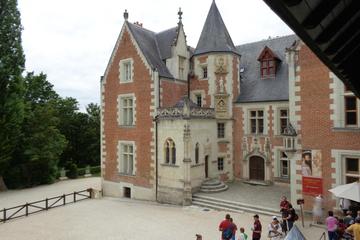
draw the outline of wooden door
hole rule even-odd
[[[251,158],[250,156],[249,162],[250,180],[259,180],[264,181],[265,179],[265,175],[264,160],[262,157],[256,156],[252,156]]]
[[[208,178],[208,155],[206,155],[205,158],[205,178]]]

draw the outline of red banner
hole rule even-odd
[[[312,195],[323,195],[322,178],[310,177],[303,176],[302,179],[302,190],[303,194]]]

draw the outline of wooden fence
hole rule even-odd
[[[92,197],[93,190],[92,188],[80,191],[71,193],[49,198],[42,200],[28,203],[9,208],[5,208],[0,211],[0,223],[4,223],[10,220],[26,216],[37,213],[42,211],[46,211],[52,208],[63,206],[70,203],[76,203],[76,202],[88,199]]]

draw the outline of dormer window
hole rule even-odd
[[[267,78],[271,78],[275,77],[276,73],[277,64],[280,60],[281,61],[277,55],[271,51],[271,49],[266,46],[265,47],[258,58],[258,60],[260,63],[260,75],[262,79]]]

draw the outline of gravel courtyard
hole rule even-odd
[[[218,224],[224,218],[225,212],[212,210],[208,211],[197,207],[184,207],[159,204],[157,203],[105,197],[101,199],[91,199],[38,213],[25,218],[16,219],[0,225],[0,239],[4,240],[23,239],[29,240],[54,239],[98,239],[137,240],[152,239],[156,240],[169,239],[176,240],[195,239],[195,233],[201,233],[204,240],[213,239],[220,239]],[[99,177],[62,182],[51,185],[30,189],[0,193],[0,208],[13,206],[27,201],[38,200],[42,198],[90,187],[98,188],[100,183]],[[252,214],[245,213],[241,214],[231,213],[238,227],[244,227],[249,235],[252,224]],[[316,228],[306,228],[306,234],[309,240],[319,238],[323,230]],[[270,220],[270,216],[260,216],[264,229],[262,238],[266,240],[266,229]]]

